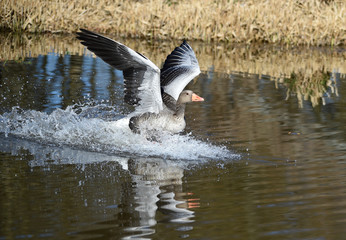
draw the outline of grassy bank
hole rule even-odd
[[[247,43],[259,42],[276,43],[291,45],[346,45],[346,0],[327,1],[315,0],[289,0],[285,1],[269,0],[206,0],[202,1],[196,0],[144,0],[138,1],[132,0],[128,1],[120,0],[77,0],[73,1],[65,0],[2,0],[0,4],[0,27],[15,31],[40,32],[75,32],[81,27],[103,33],[108,33],[119,36],[135,38],[172,39],[188,39],[192,40],[238,42]]]

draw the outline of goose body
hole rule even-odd
[[[173,133],[177,133],[183,131],[186,125],[184,116],[186,103],[197,101],[203,101],[205,100],[189,90],[184,90],[187,84],[194,78],[200,74],[200,70],[197,59],[193,50],[186,41],[174,49],[170,55],[168,55],[161,70],[145,56],[118,42],[103,36],[81,28],[81,32],[77,32],[77,37],[81,42],[89,50],[116,69],[123,71],[124,79],[124,102],[135,106],[135,111],[129,115],[129,127],[135,133],[140,133],[143,131],[167,131]]]

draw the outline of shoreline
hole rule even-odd
[[[42,0],[33,2],[28,0],[3,0],[0,9],[0,29],[7,29],[12,32],[45,33],[74,33],[80,28],[85,28],[102,34],[113,35],[117,37],[152,40],[179,40],[183,39],[208,42],[241,43],[245,44],[264,43],[292,46],[346,46],[346,2],[342,0],[337,0],[326,2],[319,0],[308,0],[304,1],[296,0],[281,1],[269,0],[249,0],[229,1],[225,0],[215,1],[211,0],[201,1],[193,0],[189,1],[159,0],[126,1],[118,0],[111,2],[104,0],[97,1],[91,0],[86,1],[78,0],[71,2],[67,0],[46,1]]]

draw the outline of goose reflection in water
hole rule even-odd
[[[194,222],[194,208],[199,208],[199,199],[194,197],[193,193],[184,192],[182,188],[182,180],[187,163],[153,158],[144,158],[130,159],[126,157],[113,156],[105,154],[62,147],[47,146],[27,140],[10,137],[0,139],[0,151],[9,152],[13,155],[29,154],[34,157],[28,162],[30,169],[43,169],[51,177],[66,169],[75,168],[72,173],[79,177],[67,176],[61,179],[57,189],[57,183],[47,179],[47,189],[54,188],[59,192],[63,192],[62,188],[73,186],[74,195],[72,200],[61,195],[61,201],[66,201],[77,206],[74,214],[79,218],[86,217],[85,222],[86,230],[78,228],[74,230],[74,234],[82,235],[99,234],[98,230],[89,230],[91,226],[96,227],[92,220],[94,213],[97,220],[101,218],[96,213],[103,212],[104,218],[131,219],[130,226],[120,228],[122,238],[129,239],[147,236],[155,233],[155,225],[159,222],[169,222],[181,224],[180,228],[175,228],[176,231],[182,231],[186,237],[186,232],[193,229],[190,223]],[[109,225],[110,219],[105,222],[97,222],[96,224],[101,225],[104,232],[104,224]],[[71,180],[75,178],[80,180],[76,187]],[[114,231],[114,226],[110,225],[110,231]],[[111,212],[110,216],[105,212]],[[120,199],[115,196],[121,195]],[[124,182],[123,178],[128,178]],[[102,202],[106,203],[104,207]]]
[[[191,193],[184,193],[182,190],[182,179],[184,175],[184,169],[168,161],[153,158],[151,159],[147,159],[129,160],[129,169],[134,183],[133,188],[135,204],[138,206],[134,208],[139,214],[139,221],[138,226],[125,229],[136,234],[130,237],[131,238],[143,237],[155,233],[153,227],[157,224],[156,215],[158,211],[165,216],[161,221],[185,224],[183,230],[192,229],[192,226],[185,225],[193,222],[194,212],[190,209],[199,207],[199,199],[190,198],[194,195]]]

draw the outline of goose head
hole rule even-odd
[[[182,104],[190,102],[195,102],[204,101],[204,99],[193,92],[194,91],[189,90],[185,90],[180,93],[180,94],[177,102],[181,104]]]

